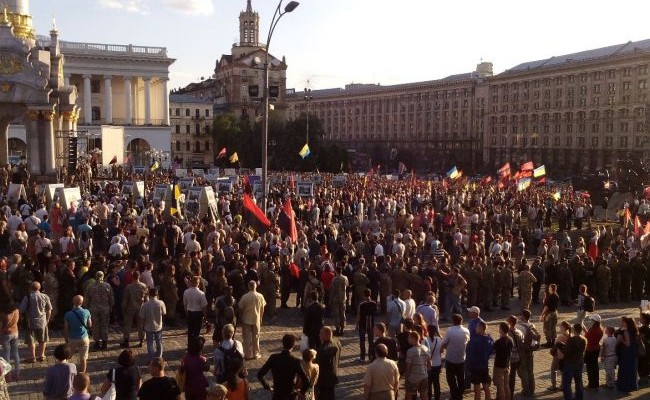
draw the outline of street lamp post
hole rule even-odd
[[[267,207],[267,199],[269,191],[268,182],[268,134],[269,112],[269,48],[271,39],[276,26],[280,19],[287,13],[294,11],[300,4],[296,1],[290,1],[285,7],[283,12],[281,9],[283,0],[280,0],[274,14],[270,25],[266,43],[266,48],[264,64],[264,74],[263,127],[262,163],[262,173],[263,201],[262,201],[264,213],[266,213]]]

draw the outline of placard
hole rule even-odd
[[[125,181],[122,185],[122,196],[126,197],[127,196],[132,196],[133,194],[133,189],[134,185],[133,182],[129,181]]]
[[[56,183],[58,184],[48,184],[44,186],[44,189],[47,203],[50,205],[52,204],[56,188],[60,188],[59,187],[63,188],[65,184],[61,183]]]
[[[158,184],[154,186],[153,199],[159,201],[164,200],[166,199],[166,195],[169,188],[169,185],[163,184]]]
[[[347,181],[347,177],[343,175],[335,175],[332,180],[332,185],[335,187],[344,187]]]
[[[232,168],[228,168],[224,169],[224,175],[227,176],[236,176],[237,174],[236,169]]]
[[[194,185],[194,179],[192,178],[186,178],[178,180],[178,184],[181,191],[182,192],[183,192],[187,191],[190,187]]]
[[[19,200],[21,195],[26,197],[26,192],[24,186],[25,185],[20,184],[10,183],[9,186],[7,194],[7,198],[9,201],[16,202]]]
[[[219,178],[216,183],[217,191],[220,193],[232,193],[233,189],[233,185],[232,182],[228,179]]]
[[[136,166],[138,167],[133,167],[133,170],[134,174],[138,174],[143,175],[145,173],[146,169],[146,167],[142,166]]]
[[[204,170],[202,169],[192,169],[192,173],[194,176],[203,177],[205,174]]]
[[[145,188],[144,181],[136,181],[134,187],[134,196],[137,197],[144,198],[145,196]]]
[[[66,188],[60,187],[55,190],[55,198],[58,198],[61,206],[65,210],[69,209],[70,205],[74,203],[77,207],[81,199],[80,187],[76,187]]]
[[[255,168],[255,173],[256,175],[260,175],[260,177],[263,173],[263,169],[261,168]]]
[[[301,182],[296,184],[297,190],[297,194],[302,197],[309,197],[313,196],[314,190],[314,184],[310,182]]]
[[[183,178],[187,177],[188,173],[188,170],[183,168],[177,168],[175,172],[175,176],[179,178]]]

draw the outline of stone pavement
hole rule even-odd
[[[256,379],[256,373],[268,355],[280,350],[280,337],[287,332],[297,334],[301,333],[302,319],[300,312],[295,309],[278,309],[278,318],[262,327],[261,343],[263,359],[247,362],[251,384],[251,399],[267,400],[271,398],[270,393],[263,390]],[[358,361],[358,340],[353,326],[348,326],[345,336],[341,338],[342,352],[339,371],[340,383],[337,387],[336,394],[338,399],[362,399],[363,389],[361,383],[366,366]],[[54,346],[63,341],[59,332],[52,332],[52,341],[48,347],[48,363],[22,364],[21,381],[9,384],[9,392],[12,400],[31,400],[42,399],[43,378],[47,367],[53,363],[52,353]],[[122,336],[115,328],[110,337],[109,349],[105,351],[91,352],[88,369],[91,376],[92,388],[96,394],[110,367],[114,366],[121,349],[119,345]],[[562,392],[549,392],[545,389],[550,386],[550,368],[551,358],[547,348],[535,352],[536,399],[562,399]],[[164,331],[164,358],[169,362],[168,375],[173,377],[186,346],[186,332],[180,329]],[[597,312],[602,316],[605,325],[618,325],[620,316],[625,315],[638,317],[638,310],[635,303],[611,305]],[[601,389],[597,391],[585,391],[585,399],[650,399],[650,386],[645,386],[637,392],[627,395],[619,393],[615,390]],[[482,316],[489,324],[488,330],[493,337],[497,337],[497,324],[509,314],[508,310],[482,314]],[[149,379],[146,366],[146,347],[133,349],[138,355],[135,362],[142,367],[144,379]],[[566,319],[571,322],[575,319],[575,310],[566,307],[561,310],[559,321]],[[536,306],[533,310],[534,315],[532,321],[541,333],[542,327],[539,318],[540,306]],[[443,399],[448,398],[449,394],[443,371],[441,378]],[[206,352],[212,352],[211,338],[207,340]],[[511,303],[512,310],[518,309],[518,302],[514,298]],[[473,393],[465,392],[465,399],[473,398]],[[25,348],[21,345],[21,357],[26,356]],[[604,383],[604,372],[601,370],[601,384]],[[443,333],[448,325],[441,325]],[[520,390],[519,380],[516,391]],[[491,396],[495,396],[494,389]],[[524,398],[516,395],[515,398]],[[295,355],[300,356],[296,350]]]

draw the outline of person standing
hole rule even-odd
[[[560,350],[563,355],[563,366],[562,383],[564,399],[569,400],[575,399],[578,400],[583,400],[583,387],[582,376],[585,351],[587,344],[587,340],[582,336],[583,324],[577,323],[573,325],[572,336],[568,339],[563,351]],[[571,386],[573,381],[575,381],[575,396],[573,395]]]
[[[469,330],[461,325],[463,321],[462,316],[458,314],[452,314],[452,326],[448,328],[442,344],[442,350],[446,352],[446,377],[450,390],[451,400],[462,400],[465,385],[464,380],[464,368],[466,352],[466,346],[469,340],[470,336]]]
[[[399,289],[394,289],[392,293],[392,297],[387,306],[386,321],[389,331],[389,335],[392,337],[396,337],[397,334],[401,332],[401,327],[403,318],[405,314],[406,306],[405,302],[399,297],[400,294]]]
[[[605,387],[612,390],[615,386],[615,373],[617,362],[617,356],[616,351],[617,341],[615,335],[615,328],[609,325],[605,330],[606,336],[603,340],[601,351],[601,361],[604,366],[606,378],[606,382]]]
[[[333,332],[332,328],[328,326],[321,327],[320,338],[322,345],[317,351],[316,362],[319,366],[320,373],[318,381],[315,387],[316,391],[316,398],[320,400],[335,400],[335,394],[334,392],[336,384],[338,384],[338,367],[341,350],[339,342],[333,341]]]
[[[167,323],[171,326],[177,326],[176,315],[177,307],[179,299],[179,295],[175,277],[175,265],[167,265],[164,270],[164,271],[160,276],[160,299],[165,303],[167,312],[166,319]]]
[[[532,396],[535,390],[534,363],[534,350],[536,347],[536,343],[540,340],[540,335],[534,325],[529,322],[531,314],[529,309],[523,309],[521,315],[521,321],[517,326],[522,333],[523,337],[523,342],[521,348],[518,348],[520,360],[520,364],[517,371],[521,380],[522,386],[522,395],[527,396]]]
[[[346,296],[349,285],[348,279],[343,273],[341,266],[337,266],[335,269],[336,275],[332,281],[330,291],[330,309],[334,319],[335,329],[334,336],[342,336],[345,328],[346,320],[345,309],[347,300]]]
[[[416,308],[416,312],[422,315],[427,325],[427,331],[430,332],[432,331],[434,327],[438,330],[439,324],[439,314],[437,306],[435,304],[435,295],[431,292],[426,295],[425,299],[425,303],[420,305]]]
[[[359,303],[357,314],[357,328],[359,335],[360,354],[359,359],[360,362],[365,362],[366,352],[366,338],[368,345],[368,354],[370,360],[374,359],[373,348],[373,337],[375,321],[375,316],[377,313],[377,303],[371,299],[371,289],[367,288],[363,292],[364,296],[363,300]]]
[[[399,390],[399,380],[400,376],[396,362],[387,358],[388,350],[384,344],[378,344],[375,348],[376,357],[368,366],[364,375],[363,383],[364,385],[364,400],[393,400],[397,399]]]
[[[303,333],[307,336],[310,349],[316,349],[320,348],[320,339],[319,341],[320,331],[324,324],[325,309],[323,305],[318,302],[318,293],[314,291],[309,293],[311,304],[305,309],[303,325]]]
[[[494,348],[495,354],[493,372],[493,380],[496,387],[496,400],[511,400],[511,393],[508,381],[509,375],[509,369],[511,360],[512,350],[514,346],[513,340],[509,336],[509,326],[507,322],[501,322],[499,325],[499,338],[494,343]]]
[[[175,379],[171,377],[166,377],[165,370],[166,363],[162,357],[156,357],[151,360],[150,361],[148,366],[151,377],[148,381],[144,381],[138,392],[138,399],[143,400],[181,400],[181,391]]]
[[[487,326],[485,322],[481,320],[476,324],[476,332],[470,339],[467,348],[467,363],[470,374],[470,381],[473,386],[475,400],[480,400],[481,396],[481,389],[484,391],[486,400],[490,398],[490,385],[491,379],[489,373],[489,368],[488,364],[490,355],[494,352],[494,340],[485,332]]]
[[[64,314],[64,338],[69,345],[72,353],[78,353],[79,361],[79,372],[86,372],[88,354],[89,350],[89,331],[92,327],[91,313],[82,307],[83,301],[83,297],[79,295],[73,296],[73,308]]]
[[[140,309],[139,316],[142,319],[147,343],[147,351],[149,362],[155,357],[162,357],[163,351],[163,342],[162,338],[163,322],[163,318],[166,313],[165,303],[158,299],[158,291],[155,287],[149,289],[149,300],[143,304],[142,308]]]
[[[512,399],[515,389],[516,377],[520,363],[520,357],[519,353],[523,346],[523,334],[517,327],[518,318],[512,314],[511,316],[507,317],[506,321],[509,327],[508,336],[513,340],[513,347],[510,362],[510,368],[508,380],[508,384],[510,392],[510,396]]]
[[[11,362],[12,358],[15,364],[11,373],[12,380],[18,380],[20,377],[20,373],[21,367],[18,346],[19,348],[19,333],[18,324],[19,326],[20,313],[14,302],[8,304],[8,310],[0,313],[0,340],[2,347],[2,354],[7,362]]]
[[[637,339],[639,335],[637,326],[633,318],[626,317],[622,317],[621,320],[620,332],[617,336],[617,340],[620,345],[619,366],[617,381],[617,389],[623,392],[629,392],[638,390],[638,382],[637,378],[638,368],[638,346]]]
[[[598,358],[600,351],[600,342],[604,333],[601,324],[601,317],[597,314],[592,314],[587,318],[592,321],[591,327],[586,331],[585,336],[587,343],[584,358],[585,366],[587,371],[588,379],[587,389],[598,389],[599,385],[599,377]]]
[[[405,381],[405,391],[406,389],[405,399],[410,400],[416,400],[418,392],[421,400],[429,399],[428,370],[431,364],[429,351],[421,342],[421,338],[419,333],[415,331],[411,331],[408,338],[411,348],[407,351],[406,364],[406,369],[404,377]]]
[[[25,335],[25,341],[29,348],[30,352],[30,357],[28,361],[37,361],[41,362],[45,361],[45,354],[46,344],[49,340],[48,328],[48,324],[51,317],[52,309],[49,297],[45,294],[40,292],[41,284],[35,280],[31,285],[31,293],[24,297],[18,309],[28,317],[27,331]],[[35,342],[38,342],[38,358],[36,355]]]
[[[107,349],[108,334],[111,311],[114,305],[114,295],[113,290],[110,284],[104,281],[104,273],[98,270],[95,275],[95,282],[89,285],[86,290],[84,298],[86,303],[86,307],[94,317],[95,325],[93,335],[95,341],[94,350]]]
[[[527,263],[519,274],[518,279],[519,291],[521,306],[521,310],[526,310],[530,309],[532,299],[533,285],[538,280],[530,271],[530,267]]]
[[[270,391],[271,387],[264,377],[270,370],[273,377],[273,383],[272,400],[286,400],[294,398],[293,393],[298,382],[300,385],[299,392],[304,395],[307,389],[310,385],[310,381],[302,367],[299,359],[292,356],[291,352],[295,346],[296,339],[294,335],[289,334],[285,334],[282,339],[282,345],[283,349],[280,353],[272,354],[258,371],[257,375],[257,379],[266,390]]]
[[[242,331],[245,359],[249,360],[261,358],[259,342],[259,338],[261,326],[261,320],[266,304],[264,297],[256,291],[257,285],[256,281],[249,281],[248,285],[249,291],[241,297],[238,303],[240,314],[240,320],[242,327]]]
[[[124,291],[122,301],[122,307],[124,314],[123,341],[119,346],[123,348],[129,348],[129,342],[130,334],[134,321],[136,326],[139,340],[139,347],[142,347],[144,339],[143,321],[140,317],[140,309],[147,299],[148,290],[147,285],[140,281],[140,272],[136,269],[132,274],[133,281],[127,285]]]
[[[67,344],[58,344],[54,351],[54,356],[56,360],[55,364],[47,369],[43,386],[43,395],[46,400],[59,400],[66,399],[73,394],[73,380],[77,373],[77,368],[75,364],[67,361],[72,357],[72,352]]]
[[[207,307],[207,300],[204,292],[199,289],[198,287],[201,281],[201,276],[193,276],[190,280],[190,286],[183,293],[183,304],[187,319],[188,333],[188,345],[190,338],[199,338],[205,311]]]
[[[546,341],[545,347],[550,348],[552,347],[557,336],[556,330],[558,316],[557,311],[560,299],[557,293],[557,284],[550,284],[543,300],[543,308],[540,319],[543,321],[543,329]]]
[[[388,350],[387,357],[392,360],[397,362],[398,358],[398,344],[396,340],[392,338],[386,336],[386,327],[384,323],[380,322],[374,324],[373,331],[373,336],[375,339],[373,343],[374,348],[379,344],[385,345]],[[374,354],[370,353],[371,361]]]

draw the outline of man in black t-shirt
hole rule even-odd
[[[392,338],[386,336],[386,331],[387,329],[385,324],[380,322],[375,324],[373,330],[375,339],[374,343],[372,347],[376,348],[377,345],[382,344],[386,346],[388,350],[387,358],[394,361],[398,361],[398,345],[396,340]],[[371,363],[374,359],[374,355],[373,352],[370,352],[370,359]]]
[[[141,400],[181,400],[181,391],[175,379],[165,375],[165,363],[163,357],[154,357],[149,364],[149,369],[152,377],[143,383],[138,392],[138,398]]]
[[[543,321],[543,329],[546,340],[544,347],[551,348],[555,341],[557,335],[556,332],[556,328],[558,317],[557,311],[560,299],[559,295],[557,293],[557,285],[553,283],[549,285],[549,286],[543,302],[543,308],[541,316],[541,320]]]
[[[357,327],[359,335],[360,355],[359,361],[365,362],[366,350],[366,341],[367,339],[369,358],[374,360],[373,330],[375,323],[375,316],[377,313],[377,303],[371,299],[371,289],[367,288],[364,291],[364,300],[358,305],[357,320]]]
[[[513,340],[508,336],[509,326],[507,322],[501,322],[499,325],[499,338],[495,341],[493,346],[495,351],[494,367],[493,372],[493,380],[497,390],[496,398],[499,399],[503,398],[507,399],[511,398],[511,394],[509,384],[509,370],[513,346]]]

